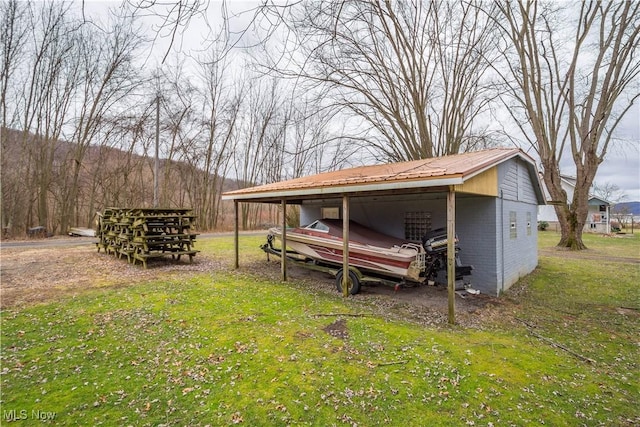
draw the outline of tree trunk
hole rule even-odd
[[[587,248],[582,239],[583,228],[585,223],[584,219],[580,220],[580,216],[577,211],[573,206],[570,208],[566,206],[556,207],[556,211],[559,219],[564,216],[564,220],[559,221],[561,226],[561,238],[556,247],[568,248],[572,250],[582,250]],[[562,216],[558,211],[562,210]]]
[[[579,8],[572,6],[550,8],[546,3],[529,0],[520,0],[516,2],[496,2],[499,13],[500,28],[511,45],[503,53],[504,61],[493,67],[504,82],[515,107],[508,109],[524,136],[537,152],[542,163],[545,183],[552,198],[561,227],[562,236],[558,246],[579,250],[587,248],[581,239],[588,214],[589,192],[599,166],[603,162],[612,142],[617,138],[614,132],[640,95],[636,84],[640,71],[636,53],[640,44],[640,2],[581,2]],[[561,186],[560,167],[562,156],[571,155],[576,169],[573,196],[569,199]]]

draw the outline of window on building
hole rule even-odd
[[[431,213],[422,211],[414,211],[412,212],[405,212],[404,225],[405,223],[405,238],[411,240],[420,240],[427,232],[431,231]]]
[[[514,239],[517,238],[517,216],[515,211],[510,211],[510,238]]]

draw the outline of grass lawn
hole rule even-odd
[[[45,304],[7,309],[1,312],[1,384],[2,422],[12,419],[40,420],[58,425],[168,426],[227,425],[401,425],[405,426],[474,425],[478,426],[533,425],[640,425],[638,366],[640,339],[640,264],[606,259],[613,256],[640,257],[640,236],[625,239],[586,236],[589,259],[549,254],[559,238],[555,232],[540,233],[540,267],[505,294],[496,306],[486,309],[486,321],[481,328],[429,327],[382,317],[340,295],[306,290],[300,285],[269,280],[246,268],[236,272],[230,269],[233,244],[231,237],[200,240],[197,249],[228,261],[224,269],[185,278],[102,288]],[[241,237],[243,261],[265,257],[257,248],[264,237]]]

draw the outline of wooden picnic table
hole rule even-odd
[[[166,208],[107,208],[103,213],[98,215],[99,219],[96,235],[100,239],[96,242],[98,253],[103,248],[107,254],[113,254],[121,258],[126,255],[127,261],[134,264],[139,260],[146,269],[148,259],[170,255],[174,259],[179,261],[182,255],[188,255],[191,263],[195,255],[200,251],[193,249],[197,234],[191,231],[196,218],[189,209],[183,208],[174,209]]]

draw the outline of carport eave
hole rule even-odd
[[[356,196],[399,194],[413,194],[423,192],[446,192],[448,187],[452,185],[459,185],[464,182],[462,175],[443,179],[381,183],[361,185],[306,188],[237,194],[222,194],[222,200],[232,200],[240,202],[257,203],[279,203],[283,200],[287,200],[291,204],[300,204],[306,200],[320,199],[345,195]]]

